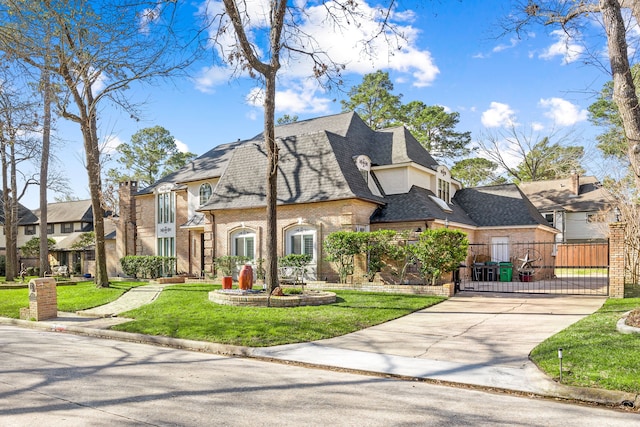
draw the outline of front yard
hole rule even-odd
[[[616,329],[616,324],[623,314],[640,306],[640,298],[629,298],[625,299],[608,299],[602,308],[592,315],[585,318],[543,342],[532,351],[531,358],[548,376],[559,379],[559,368],[558,349],[563,348],[563,384],[640,393],[640,334],[621,334]]]
[[[167,287],[155,302],[120,315],[135,320],[112,327],[122,331],[256,347],[320,340],[345,334],[401,317],[415,311],[441,302],[443,298],[426,296],[350,291],[337,291],[337,302],[331,305],[293,308],[268,308],[227,306],[214,304],[208,300],[208,292],[221,286],[208,284],[187,284]],[[618,333],[615,325],[625,312],[640,307],[640,298],[609,299],[599,311],[564,330],[537,346],[531,353],[532,360],[552,378],[559,379],[558,349],[563,347],[563,384],[640,393],[640,334],[626,335]],[[115,282],[111,288],[97,289],[92,282],[83,282],[76,285],[58,287],[58,307],[60,311],[72,312],[105,304],[113,300],[132,287],[144,284],[140,282]],[[0,316],[18,318],[20,308],[28,306],[28,289],[0,289]]]
[[[57,286],[58,311],[73,312],[106,304],[116,299],[125,292],[133,287],[144,285],[144,282],[117,282],[113,284],[108,288],[97,289],[92,281],[82,282],[73,285]],[[28,293],[28,288],[9,289],[0,289],[0,317],[19,318],[19,314],[20,308],[29,306]]]
[[[135,318],[134,321],[115,326],[116,330],[238,345],[257,347],[312,341],[342,335],[404,316],[415,311],[441,302],[444,298],[427,296],[351,291],[336,291],[337,302],[329,305],[288,308],[239,307],[214,304],[208,300],[208,293],[219,286],[203,284],[186,284],[166,288],[155,302],[120,315]]]

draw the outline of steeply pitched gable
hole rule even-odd
[[[315,133],[288,137],[279,140],[278,187],[278,204],[308,203],[349,198],[361,198],[381,203],[382,199],[372,194],[354,163],[348,148],[349,142],[346,138],[320,131]],[[266,154],[261,143],[253,142],[235,150],[224,175],[220,179],[207,205],[203,206],[200,210],[251,208],[265,205],[266,189]]]

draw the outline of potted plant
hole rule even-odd
[[[238,265],[244,262],[247,258],[246,257],[225,255],[217,258],[214,261],[217,269],[222,275],[222,289],[231,289],[233,281],[233,275],[236,271]]]

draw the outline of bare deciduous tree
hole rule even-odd
[[[553,131],[546,135],[541,135],[531,130],[526,130],[512,125],[507,130],[490,133],[481,136],[478,141],[482,155],[500,167],[512,181],[519,182],[565,178],[573,171],[580,173],[584,172],[581,163],[584,152],[583,147],[571,145],[574,136],[569,132],[563,133]]]
[[[283,64],[287,59],[308,60],[310,64],[310,75],[327,87],[341,84],[341,74],[346,65],[332,61],[330,52],[324,50],[313,36],[305,31],[301,22],[310,15],[303,8],[311,5],[283,0],[271,0],[261,16],[252,15],[249,0],[222,0],[223,9],[217,10],[207,10],[209,25],[215,29],[212,42],[217,48],[221,58],[235,68],[238,73],[245,72],[263,84],[264,132],[265,149],[267,154],[266,197],[266,282],[269,290],[273,290],[278,284],[277,269],[277,235],[276,216],[278,147],[275,138],[275,110],[276,78]],[[361,53],[373,56],[372,41],[380,37],[386,38],[387,43],[399,42],[400,36],[389,19],[396,0],[385,0],[386,5],[377,10],[377,17],[367,15],[356,1],[350,0],[320,0],[312,4],[323,8],[325,19],[338,32],[349,26],[358,26],[365,20],[376,20],[377,30],[364,36],[361,43]],[[257,20],[264,20],[266,24],[257,31],[252,31]],[[265,34],[264,40],[258,37]]]
[[[0,48],[32,67],[47,72],[59,82],[61,94],[56,100],[59,114],[64,118],[78,124],[83,138],[96,237],[96,265],[95,278],[97,286],[109,286],[104,243],[104,216],[98,131],[98,121],[101,105],[108,101],[137,116],[137,107],[123,93],[135,82],[166,76],[184,67],[188,63],[172,29],[173,17],[177,2],[110,0],[101,1],[83,0],[61,1],[3,0],[2,18],[5,24],[0,30]]]

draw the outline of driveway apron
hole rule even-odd
[[[435,306],[424,309],[399,319],[336,338],[320,341],[324,346],[401,356],[467,364],[494,365],[521,367],[527,362],[529,353],[537,344],[600,308],[605,301],[605,297],[572,296],[481,294],[462,293]]]

